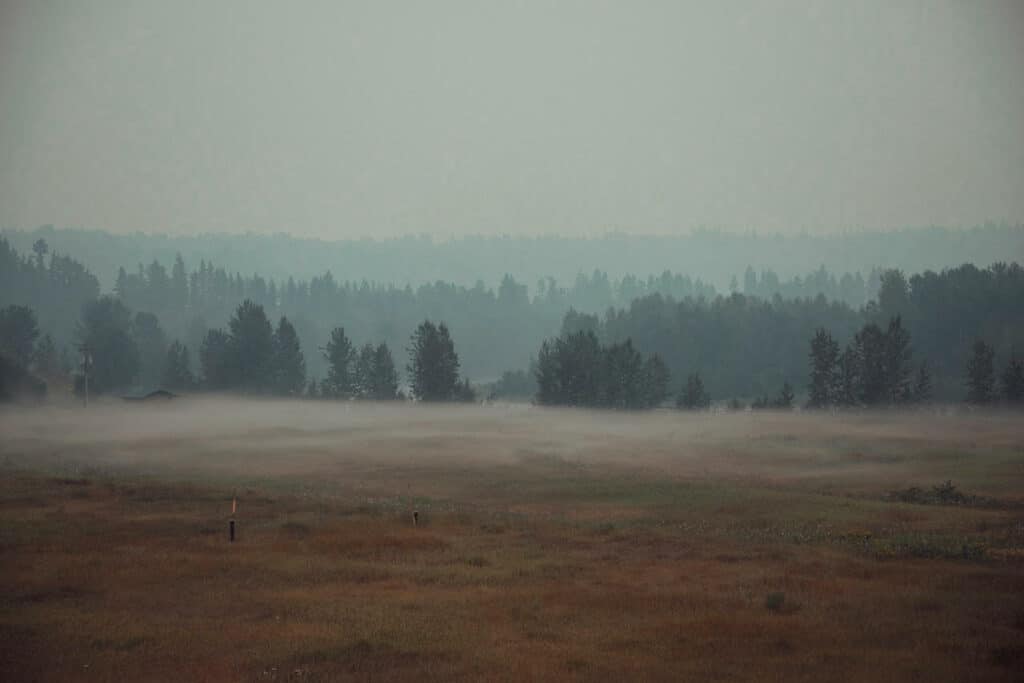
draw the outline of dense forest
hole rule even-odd
[[[888,232],[852,231],[835,234],[787,235],[725,232],[705,229],[682,235],[641,236],[614,232],[591,238],[548,236],[469,236],[443,240],[424,235],[390,239],[314,240],[285,235],[229,234],[174,236],[141,233],[117,235],[97,230],[42,228],[30,230],[6,229],[1,233],[18,252],[29,253],[34,242],[41,238],[60,253],[72,254],[99,277],[103,291],[110,291],[119,268],[158,260],[169,267],[179,252],[191,268],[210,260],[230,273],[259,273],[269,281],[307,280],[331,270],[340,280],[392,283],[401,288],[439,280],[472,288],[479,279],[488,287],[497,287],[504,273],[513,273],[519,281],[532,287],[550,277],[569,287],[580,272],[603,271],[614,282],[633,274],[684,273],[726,294],[734,280],[740,293],[770,296],[776,293],[767,286],[755,292],[744,289],[744,275],[749,265],[757,274],[772,270],[782,283],[805,277],[822,266],[839,280],[844,273],[860,273],[866,281],[872,269],[900,268],[906,272],[938,271],[964,263],[987,264],[1002,260],[1021,260],[1024,225],[986,225],[968,229],[910,228]],[[823,293],[829,298],[842,298],[856,308],[867,300],[846,299],[831,291],[796,291],[778,291],[785,298]],[[599,311],[608,305],[625,306],[634,296],[603,302]]]
[[[808,343],[823,328],[840,347],[856,341],[867,325],[884,329],[897,317],[908,336],[907,353],[928,369],[929,393],[942,401],[963,399],[965,369],[980,338],[991,348],[994,367],[1002,368],[1024,349],[1024,274],[1017,263],[980,268],[970,265],[906,276],[899,269],[836,277],[821,268],[789,285],[794,296],[785,297],[775,273],[748,268],[729,296],[718,295],[702,281],[671,272],[644,278],[628,275],[615,281],[599,270],[562,288],[553,277],[541,280],[535,292],[506,273],[495,290],[479,282],[473,288],[441,281],[416,287],[336,280],[330,272],[306,280],[245,277],[203,260],[191,271],[179,254],[168,267],[156,260],[131,270],[118,268],[111,296],[101,297],[99,280],[81,263],[38,238],[24,255],[0,238],[0,307],[15,308],[10,329],[30,310],[46,357],[44,379],[58,368],[69,376],[81,362],[78,346],[94,330],[101,330],[106,343],[122,346],[108,390],[153,387],[172,376],[192,377],[185,385],[221,389],[247,388],[248,372],[237,370],[229,382],[210,368],[231,368],[231,361],[213,362],[213,354],[230,340],[243,303],[260,311],[269,330],[260,345],[286,344],[303,363],[287,382],[278,377],[260,390],[287,385],[287,393],[323,393],[335,363],[327,349],[339,330],[352,350],[353,368],[361,355],[365,373],[379,355],[384,385],[400,383],[393,355],[404,357],[412,333],[427,320],[439,321],[458,346],[460,385],[501,378],[488,395],[535,396],[547,361],[574,356],[570,348],[584,349],[605,365],[624,368],[626,387],[604,386],[584,404],[635,407],[651,405],[697,378],[702,392],[716,400],[739,398],[772,401],[788,385],[803,394],[809,383]],[[844,299],[877,286],[877,294],[862,306],[853,306]],[[809,282],[812,289],[831,289],[834,295],[799,296]],[[603,303],[627,297],[627,305],[602,307]]]

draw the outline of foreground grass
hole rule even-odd
[[[914,418],[887,417],[851,422],[784,420],[768,423],[696,422],[667,415],[637,426],[628,417],[602,417],[603,436],[590,415],[460,415],[457,419],[405,412],[349,426],[306,424],[298,431],[234,425],[226,419],[224,434],[172,437],[146,429],[126,435],[99,430],[76,441],[73,455],[63,437],[6,422],[0,488],[0,680],[590,680],[611,678],[685,680],[1017,680],[1024,667],[1024,515],[1020,506],[1022,459],[1013,422],[969,422],[960,441],[911,429]],[[926,487],[949,478],[967,482],[989,502],[984,506],[908,505],[888,493],[909,483]],[[227,544],[227,512],[233,494],[240,498],[238,543]],[[231,475],[228,465],[243,447],[250,458],[244,476]],[[410,524],[413,506],[422,513],[419,527]]]

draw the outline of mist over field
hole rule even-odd
[[[0,681],[779,681],[1019,681],[1024,667],[1024,30],[1024,4],[1016,0],[914,0],[719,2],[563,0],[409,2],[220,0],[0,1]]]

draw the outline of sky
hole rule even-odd
[[[33,228],[44,224],[174,234],[248,231],[336,239],[406,235],[684,233],[700,227],[790,233],[1024,221],[1024,1],[896,0],[769,2],[431,0],[426,2],[118,0],[0,0],[0,228]]]

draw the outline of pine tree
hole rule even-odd
[[[630,409],[642,407],[644,398],[643,385],[643,358],[633,347],[630,339],[625,342],[609,346],[604,352],[603,390],[599,399],[602,405],[612,408],[623,409]]]
[[[326,397],[347,399],[353,397],[356,393],[355,378],[355,370],[356,352],[351,342],[346,335],[344,328],[338,326],[332,330],[330,339],[325,350],[324,355],[329,364],[328,374],[323,383],[322,395]]]
[[[1003,397],[1009,404],[1018,405],[1024,403],[1024,359],[1017,357],[1011,358],[1001,377],[1002,391]]]
[[[305,379],[306,367],[298,336],[293,325],[283,315],[279,321],[278,327],[274,334],[273,381],[273,392],[279,395],[301,395],[305,385]]]
[[[353,382],[355,390],[355,395],[364,399],[372,399],[374,380],[375,351],[372,343],[367,343],[357,352],[353,373]]]
[[[838,344],[825,329],[819,327],[811,341],[810,359],[811,363],[810,381],[808,387],[809,393],[808,408],[825,408],[835,403],[837,379],[837,362],[839,355],[839,349]]]
[[[967,378],[966,382],[968,387],[967,402],[980,405],[991,403],[994,397],[994,349],[983,340],[979,339],[973,344],[972,355],[967,364]]]
[[[192,388],[194,380],[190,367],[188,348],[179,341],[175,339],[168,347],[161,379],[161,386],[172,391],[186,391]]]
[[[447,327],[443,322],[436,326],[430,320],[426,320],[414,330],[409,348],[410,360],[408,369],[413,396],[420,401],[446,401],[455,399],[459,391],[459,361]]]
[[[862,392],[860,371],[861,367],[861,361],[858,355],[857,348],[854,344],[849,344],[840,355],[837,366],[837,379],[836,404],[845,407],[856,407],[859,403]]]
[[[643,372],[643,407],[652,408],[660,406],[668,396],[671,375],[667,366],[658,354],[654,354],[645,361]]]
[[[264,308],[247,298],[237,309],[229,324],[231,342],[230,351],[234,368],[236,372],[237,387],[250,392],[263,392],[273,387],[274,373],[273,363],[274,351],[273,328],[265,313]]]
[[[399,379],[392,354],[388,346],[384,343],[380,343],[374,351],[373,374],[371,397],[375,400],[397,400],[399,396],[398,387]]]
[[[565,403],[565,399],[560,380],[560,369],[558,364],[557,343],[545,339],[540,347],[534,372],[537,388],[535,399],[539,405],[557,405]]]
[[[885,380],[889,404],[905,403],[911,399],[911,368],[910,361],[912,356],[909,333],[903,328],[900,316],[891,317],[885,336]]]
[[[931,374],[926,361],[923,361],[920,365],[914,384],[913,397],[914,402],[924,404],[931,402],[933,393]]]
[[[687,376],[687,381],[677,398],[677,407],[692,410],[704,409],[710,406],[711,399],[704,386],[702,379],[698,373],[694,373]]]
[[[889,384],[887,372],[886,353],[887,346],[886,335],[877,324],[869,323],[856,334],[854,340],[855,354],[859,364],[858,370],[860,394],[857,399],[862,404],[870,406],[885,402],[889,396]]]
[[[227,333],[219,329],[212,329],[207,331],[202,343],[199,354],[202,373],[202,384],[207,390],[218,391],[228,389],[234,385],[237,377],[237,372],[231,352],[231,339]]]

